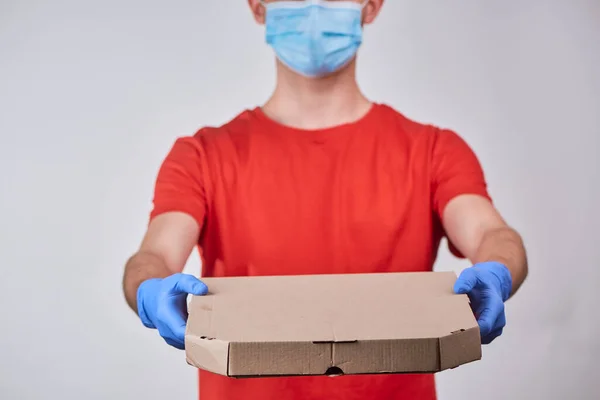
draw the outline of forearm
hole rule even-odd
[[[160,257],[151,253],[141,251],[131,257],[126,264],[123,279],[123,290],[127,303],[132,310],[137,313],[137,291],[141,283],[149,279],[156,278],[164,278],[173,274],[173,273],[168,267],[165,261]]]
[[[528,273],[528,266],[526,252],[523,242],[519,234],[514,230],[508,227],[503,227],[486,232],[483,237],[472,262],[477,263],[492,261],[499,262],[505,265],[510,271],[512,278],[512,290],[511,295],[515,294],[524,281]]]

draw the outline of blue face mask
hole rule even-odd
[[[266,8],[266,41],[274,50],[279,60],[295,72],[308,77],[322,77],[337,71],[349,63],[354,57],[362,41],[362,9],[366,3],[360,4],[349,1],[337,1],[315,0],[299,1],[280,1],[264,4]]]

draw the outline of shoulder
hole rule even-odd
[[[379,104],[379,117],[383,126],[393,127],[393,131],[397,134],[406,136],[411,139],[419,140],[425,140],[435,137],[441,129],[437,126],[433,124],[416,120],[410,117],[386,104]]]
[[[426,131],[434,127],[433,125],[426,123],[421,122],[411,118],[394,108],[384,103],[378,104],[380,111],[380,118],[389,123],[393,123],[402,128],[408,132],[418,132]]]
[[[194,133],[190,135],[180,136],[176,138],[171,150],[172,153],[190,156],[201,156],[205,155],[206,151],[226,151],[229,149],[235,149],[237,143],[248,137],[255,124],[253,110],[244,110],[229,121],[219,126],[204,126],[200,128]]]
[[[209,143],[230,140],[238,140],[249,135],[253,128],[257,123],[255,114],[255,110],[251,110],[247,109],[238,114],[231,120],[220,126],[207,126],[200,129],[195,133],[194,138],[199,141]]]
[[[420,121],[410,117],[385,104],[380,104],[380,119],[383,126],[404,141],[424,151],[431,152],[440,140],[443,141],[448,140],[452,141],[460,138],[453,130],[441,127],[432,123]]]
[[[411,118],[391,107],[381,103],[381,115],[387,126],[394,125],[396,133],[405,136],[409,139],[419,142],[427,142],[431,148],[438,146],[455,145],[462,145],[466,144],[463,138],[455,131],[449,128],[442,127],[429,122],[424,122]]]

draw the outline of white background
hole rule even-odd
[[[156,170],[177,136],[192,134],[203,125],[221,125],[242,110],[265,102],[275,82],[273,57],[243,0],[101,0],[0,0],[0,399],[194,399],[197,392],[196,372],[184,362],[184,354],[166,346],[154,331],[146,330],[126,307],[120,287],[123,264],[140,242],[147,220]],[[600,352],[599,291],[600,273],[599,212],[600,86],[600,2],[596,0],[434,0],[390,1],[386,3],[379,21],[367,29],[359,63],[359,84],[372,99],[389,104],[412,118],[457,130],[476,150],[487,174],[491,193],[504,216],[524,235],[530,256],[530,278],[520,293],[508,303],[508,324],[505,335],[484,350],[484,360],[438,375],[440,399],[600,399],[600,381],[597,369]],[[459,270],[467,265],[450,257],[445,248],[437,264],[439,268]],[[189,271],[199,271],[197,254],[189,262]]]

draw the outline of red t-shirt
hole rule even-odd
[[[178,138],[163,164],[157,178],[151,218],[168,211],[180,211],[193,216],[201,227],[199,246],[203,264],[203,276],[227,276],[431,271],[444,232],[440,220],[444,207],[455,196],[468,193],[488,197],[483,172],[475,155],[466,143],[453,132],[411,121],[386,105],[375,104],[365,116],[356,122],[321,130],[302,130],[284,126],[270,119],[258,108],[244,112],[222,127],[201,129],[195,136]],[[385,375],[235,379],[200,371],[200,400],[246,400],[369,399],[373,400],[436,399],[434,375]]]

